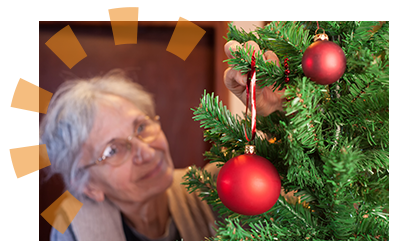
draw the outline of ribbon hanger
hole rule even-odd
[[[256,84],[255,57],[255,50],[254,50],[252,55],[251,64],[251,69],[249,73],[248,74],[246,86],[246,117],[247,119],[248,110],[250,95],[251,93],[251,128],[252,134],[250,140],[248,137],[246,129],[244,129],[246,138],[248,142],[252,141],[254,139],[256,130],[256,93],[255,95],[256,89]]]

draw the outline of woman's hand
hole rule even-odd
[[[283,99],[280,97],[284,94],[285,89],[278,91],[272,92],[273,86],[264,87],[262,89],[257,86],[256,89],[256,96],[257,114],[267,116],[277,110],[283,111],[282,105]],[[246,88],[247,74],[243,75],[238,71],[234,70],[233,68],[229,67],[224,74],[224,80],[226,87],[242,101],[246,106]],[[228,58],[234,58],[229,49],[230,47],[233,51],[237,51],[237,46],[243,47],[242,45],[236,41],[233,40],[226,43],[224,47],[225,52]],[[266,51],[263,55],[264,60],[267,62],[272,62],[279,66],[279,60],[277,56],[274,52],[270,51]],[[253,47],[256,51],[256,53],[261,53],[260,50],[259,45],[253,41],[249,41],[244,44],[244,48],[250,53],[250,48]]]

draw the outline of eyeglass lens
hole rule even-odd
[[[160,130],[160,126],[158,120],[158,117],[156,117],[157,121],[153,121],[152,119],[148,118],[141,120],[137,123],[135,127],[134,134],[127,139],[116,138],[109,143],[105,148],[102,155],[99,160],[103,163],[105,161],[112,165],[118,165],[123,163],[127,159],[131,152],[137,152],[138,141],[132,141],[132,137],[136,137],[145,143],[149,143],[155,140]]]

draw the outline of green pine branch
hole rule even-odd
[[[280,197],[274,207],[267,213],[258,216],[257,220],[245,220],[237,218],[226,218],[224,222],[219,222],[219,227],[217,230],[217,234],[214,240],[226,240],[230,241],[235,240],[249,240],[253,241],[278,240],[324,240],[324,229],[319,227],[316,217],[306,208],[300,204],[290,204],[282,197]]]
[[[271,22],[270,24],[263,28],[258,29],[254,32],[247,33],[243,31],[238,31],[236,27],[231,24],[229,25],[228,40],[235,40],[242,43],[252,40],[258,43],[262,51],[270,50],[274,51],[281,60],[280,65],[284,65],[283,60],[289,58],[291,74],[288,77],[294,77],[297,73],[302,72],[302,68],[293,65],[300,65],[302,54],[311,43],[312,37],[307,30],[303,29],[303,27],[300,23],[286,22]],[[286,78],[283,67],[279,67],[272,63],[265,63],[262,58],[261,54],[258,54],[256,62],[256,75],[257,83],[260,87],[271,86],[276,83],[275,88],[279,87],[281,88],[285,83],[284,79]],[[245,74],[250,71],[251,53],[247,52],[244,48],[242,48],[232,54],[236,56],[236,58],[225,60],[235,69]]]
[[[200,104],[198,108],[192,109],[194,116],[194,121],[200,121],[200,127],[209,132],[205,134],[205,140],[227,142],[229,142],[233,140],[237,140],[239,134],[239,137],[242,141],[245,137],[242,125],[219,100],[218,96],[214,97],[214,93],[208,94],[204,90],[204,94],[200,101]]]
[[[281,60],[280,66],[263,61],[261,54],[256,55],[256,76],[259,87],[275,85],[274,89],[286,87],[284,113],[276,112],[266,117],[257,117],[257,134],[254,140],[257,150],[257,154],[270,160],[282,177],[282,187],[286,192],[295,191],[298,202],[293,204],[281,197],[271,210],[256,216],[239,215],[229,210],[221,203],[215,188],[216,178],[193,166],[189,170],[184,183],[190,192],[196,192],[226,219],[216,225],[217,236],[210,240],[388,240],[389,214],[389,69],[388,37],[389,22],[319,22],[320,30],[324,29],[332,41],[342,47],[347,59],[346,71],[339,81],[327,86],[318,85],[303,75],[301,64],[302,54],[312,42],[312,38],[317,28],[316,22],[275,22],[248,33],[230,24],[227,37],[242,43],[252,40],[258,43],[262,51],[273,50]],[[212,143],[211,149],[205,153],[205,157],[213,162],[225,162],[237,155],[242,154],[246,143],[244,132],[251,133],[249,119],[234,117],[218,98],[205,92],[198,108],[194,109],[194,118],[204,129],[205,140]],[[251,53],[241,48],[232,54],[236,57],[227,61],[231,66],[245,74],[250,71]],[[285,84],[285,74],[282,65],[285,58],[289,58],[290,82]],[[370,28],[379,24],[380,28]]]
[[[258,28],[256,32],[260,38],[257,40],[260,40],[259,44],[261,49],[266,50],[266,49],[274,51],[278,56],[279,58],[284,57],[288,57],[290,54],[290,59],[294,56],[300,56],[312,42],[313,37],[308,30],[304,28],[302,24],[298,22],[284,22],[272,22],[267,26],[263,28]]]

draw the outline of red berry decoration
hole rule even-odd
[[[244,215],[257,215],[266,212],[273,207],[279,197],[281,189],[281,184],[280,177],[276,169],[271,162],[264,158],[253,153],[250,152],[255,150],[254,149],[250,149],[246,146],[247,153],[243,155],[237,156],[229,160],[221,169],[218,175],[217,182],[217,188],[218,194],[223,204],[232,211]]]
[[[286,79],[285,77],[285,81],[287,84],[290,80],[289,76],[290,72],[288,63],[289,59],[287,58],[285,58],[284,61],[284,66],[286,70],[285,71]]]
[[[346,67],[346,58],[344,53],[341,47],[334,43],[327,40],[327,35],[323,34],[319,34],[315,37],[317,41],[310,45],[306,50],[303,55],[302,60],[302,66],[304,74],[312,80],[318,84],[322,85],[326,85],[331,84],[339,80],[345,71]]]

